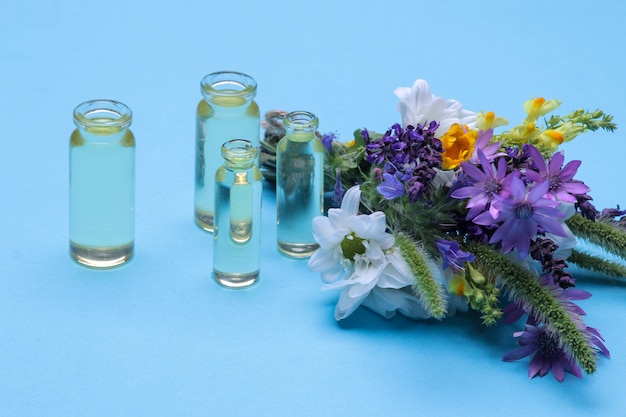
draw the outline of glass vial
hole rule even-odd
[[[215,195],[213,269],[214,277],[219,284],[232,288],[240,288],[249,286],[255,283],[259,277],[260,263],[262,174],[255,163],[259,151],[249,140],[235,139],[224,143],[221,149],[224,164],[215,173]]]
[[[311,113],[303,111],[290,112],[284,117],[283,122],[286,133],[277,146],[276,175],[277,197],[277,244],[280,252],[290,257],[299,258],[309,257],[319,246],[313,238],[312,219],[323,214],[323,179],[324,149],[322,143],[316,136],[316,132],[318,125],[318,119]]]
[[[214,174],[222,162],[220,151],[221,145],[231,138],[239,138],[247,140],[255,147],[259,147],[260,125],[260,115],[258,106],[253,99],[256,94],[257,85],[254,79],[246,74],[235,72],[216,72],[205,76],[201,81],[201,90],[203,97],[197,107],[196,130],[195,196],[195,221],[203,229],[213,232],[214,200]]]
[[[71,135],[70,142],[69,168],[70,172],[69,205],[69,225],[70,255],[79,263],[89,267],[102,268],[117,266],[129,260],[133,256],[134,242],[135,157],[135,143],[134,136],[129,127],[132,121],[132,112],[127,106],[120,102],[109,100],[93,100],[81,103],[74,109],[73,118],[76,128]]]

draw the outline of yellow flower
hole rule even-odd
[[[508,125],[508,120],[503,117],[496,117],[493,111],[486,112],[482,111],[477,114],[476,121],[476,126],[478,129],[483,131],[501,126]]]
[[[570,141],[576,137],[580,134],[584,133],[586,131],[585,127],[575,124],[570,121],[569,120],[555,130],[563,135],[563,141],[566,142]]]
[[[515,127],[510,131],[506,132],[503,136],[507,138],[512,144],[520,145],[531,142],[535,138],[539,135],[539,130],[536,126],[534,122],[528,122],[519,125]]]
[[[558,107],[562,103],[558,100],[553,99],[551,100],[546,100],[541,97],[537,98],[533,98],[527,101],[523,105],[524,110],[528,116],[526,120],[529,121],[535,121],[538,117],[542,116],[551,112]]]
[[[469,160],[473,153],[476,140],[478,135],[477,131],[468,129],[467,126],[462,126],[459,124],[453,124],[447,132],[440,138],[444,151],[442,154],[443,161],[442,168],[446,170],[457,168],[463,162]]]
[[[551,129],[547,129],[540,133],[539,137],[539,141],[538,148],[542,151],[547,151],[554,152],[564,141],[564,135],[560,132],[556,130]]]
[[[463,296],[461,295],[469,296],[474,292],[470,284],[467,282],[462,274],[456,274],[450,279],[448,287],[450,292],[458,296]]]

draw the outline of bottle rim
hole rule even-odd
[[[200,83],[202,93],[209,96],[236,97],[241,97],[250,100],[256,95],[257,83],[252,77],[244,73],[232,71],[220,71],[211,73],[205,76]]]
[[[285,115],[283,119],[283,126],[286,128],[291,128],[299,130],[308,130],[312,129],[315,130],[318,128],[319,122],[318,118],[312,113],[307,111],[294,111]]]
[[[228,163],[237,165],[241,164],[246,165],[252,165],[258,153],[258,149],[248,140],[244,139],[232,139],[222,144],[221,151],[223,157]]]
[[[79,127],[115,127],[121,129],[125,128],[131,125],[132,121],[132,112],[128,106],[118,101],[107,99],[97,99],[85,101],[76,106],[73,112],[74,123]]]

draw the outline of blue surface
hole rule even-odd
[[[626,416],[623,388],[626,377],[626,284],[579,277],[579,286],[595,295],[579,304],[588,312],[587,323],[602,330],[613,356],[599,361],[598,372],[581,380],[569,375],[561,385],[551,377],[527,379],[527,361],[504,363],[499,358],[516,346],[511,335],[520,325],[483,329],[477,316],[463,315],[440,323],[381,318],[363,308],[341,324],[332,319],[337,292],[322,292],[319,275],[309,272],[305,262],[282,259],[275,250],[274,195],[265,191],[262,277],[258,286],[242,292],[218,288],[210,276],[212,239],[193,224],[194,114],[203,75],[226,68],[250,73],[257,81],[261,113],[274,108],[311,111],[319,115],[321,131],[335,131],[348,140],[356,127],[383,130],[399,119],[393,89],[425,77],[436,95],[459,100],[471,111],[492,110],[516,123],[523,118],[522,102],[533,96],[562,99],[561,114],[580,107],[601,108],[615,116],[618,133],[592,132],[565,146],[566,160],[585,158],[578,177],[590,185],[597,207],[626,205],[623,168],[625,130],[626,4],[621,1],[430,2],[412,1],[380,2],[325,1],[309,2],[160,2],[23,0],[0,4],[0,379],[0,416],[7,416],[401,416],[508,415]],[[84,269],[69,260],[67,239],[68,144],[74,105],[96,97],[124,101],[134,112],[133,130],[137,140],[137,255],[127,266],[107,272]]]

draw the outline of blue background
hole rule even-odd
[[[599,361],[598,372],[581,380],[569,375],[561,385],[551,377],[527,379],[528,360],[505,364],[499,358],[516,346],[512,335],[522,324],[485,329],[474,314],[461,315],[443,322],[384,319],[362,308],[341,324],[332,319],[337,292],[322,292],[319,275],[309,271],[305,262],[280,258],[275,248],[273,190],[265,189],[262,278],[258,286],[241,292],[220,288],[211,279],[212,238],[193,224],[194,119],[201,77],[216,70],[238,70],[252,75],[259,83],[257,99],[262,112],[276,108],[313,111],[320,118],[320,130],[349,139],[354,129],[366,127],[380,132],[399,120],[393,89],[427,78],[435,95],[457,99],[471,111],[492,110],[515,124],[523,119],[522,103],[533,96],[562,99],[561,115],[580,107],[606,110],[623,129],[626,116],[625,83],[626,5],[621,1],[366,1],[265,2],[240,0],[159,2],[108,1],[6,0],[0,6],[0,359],[0,416],[388,416],[525,415],[626,416],[623,388],[626,377],[626,287],[622,281],[580,276],[577,284],[595,295],[579,304],[588,312],[587,323],[602,330],[613,358]],[[126,266],[110,271],[91,271],[72,262],[68,254],[68,139],[73,127],[72,110],[80,101],[109,97],[123,102],[133,109],[137,151],[136,257]],[[589,185],[598,208],[626,204],[623,163],[626,146],[622,128],[615,133],[591,132],[564,146],[567,160],[584,159],[577,177]]]

